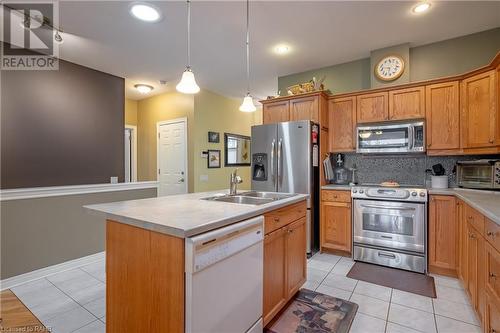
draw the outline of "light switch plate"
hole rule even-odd
[[[114,184],[118,183],[118,177],[114,176],[113,176],[111,177],[110,178],[110,183]]]
[[[208,175],[200,175],[200,177],[199,177],[201,182],[207,182],[208,180]]]

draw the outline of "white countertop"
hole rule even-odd
[[[162,233],[182,238],[189,237],[260,215],[279,208],[307,199],[309,195],[299,194],[292,197],[261,205],[251,205],[202,200],[200,199],[220,194],[227,194],[229,190],[197,193],[126,201],[84,206],[89,212],[101,214],[104,218],[145,229]]]
[[[462,200],[473,208],[475,209],[494,222],[500,225],[500,192],[492,191],[456,188],[444,189],[433,189],[429,189],[429,194],[442,195],[453,195]]]
[[[326,185],[324,185],[320,188],[322,189],[327,190],[341,190],[350,191],[352,187],[351,185],[343,185],[330,184]]]

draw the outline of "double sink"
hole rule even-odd
[[[227,195],[223,194],[210,197],[202,198],[202,200],[216,201],[232,203],[240,204],[255,205],[260,205],[284,199],[292,197],[297,194],[291,194],[270,192],[250,191],[249,192],[245,192],[234,195]]]

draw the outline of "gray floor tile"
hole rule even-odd
[[[445,286],[437,284],[436,283],[436,287],[437,299],[442,299],[450,301],[455,302],[466,304],[470,304],[468,297],[464,290]]]
[[[481,333],[481,327],[473,325],[452,319],[436,315],[436,320],[438,333]]]
[[[326,271],[321,270],[313,268],[308,267],[307,270],[307,280],[316,282],[321,283],[323,280],[328,274],[328,272]]]
[[[394,289],[392,293],[391,303],[402,305],[413,308],[428,312],[433,313],[432,299],[428,297],[423,296],[407,292]]]
[[[84,266],[80,268],[95,278],[105,283],[106,279],[105,266],[105,260],[103,260]]]
[[[353,293],[350,299],[350,301],[355,303],[359,305],[358,312],[374,317],[384,320],[386,320],[389,307],[389,302],[382,301],[382,300],[359,294]]]
[[[386,332],[384,333],[422,333],[420,332],[407,327],[401,326],[401,325],[389,322],[388,321],[386,328]]]
[[[105,316],[106,312],[106,299],[104,298],[100,298],[98,299],[90,302],[84,305],[83,306],[90,312],[95,316],[99,318]]]
[[[354,293],[360,294],[380,299],[384,301],[389,302],[391,298],[392,289],[387,287],[363,281],[359,281],[356,286]]]
[[[384,333],[386,324],[386,321],[381,319],[375,318],[358,312],[355,317],[351,326],[349,333]]]
[[[324,284],[319,286],[316,290],[318,292],[341,299],[345,300],[349,300],[352,294],[352,292],[328,286]]]
[[[105,325],[102,321],[98,320],[97,320],[73,332],[76,333],[105,333],[106,329]]]
[[[434,314],[430,313],[392,303],[389,312],[388,321],[426,333],[436,332],[436,327],[434,318]]]
[[[433,299],[434,310],[435,314],[446,317],[462,321],[471,324],[475,325],[479,325],[477,317],[473,308],[469,305],[450,301],[442,299]]]
[[[65,296],[63,292],[50,283],[47,279],[41,279],[36,281],[25,284],[11,289],[22,302],[29,308],[34,308],[61,298]]]
[[[71,310],[60,315],[50,319],[42,322],[46,327],[52,329],[51,333],[69,333],[74,331],[98,319],[82,307],[78,307],[78,308]]]
[[[79,307],[79,304],[72,299],[68,296],[64,294],[60,295],[62,296],[52,299],[47,299],[42,303],[34,307],[29,307],[30,311],[41,321],[45,321],[52,318]]]
[[[350,291],[352,292],[355,288],[358,281],[359,280],[352,279],[344,276],[333,274],[330,273],[323,281],[322,284],[332,287],[333,287],[345,290]]]

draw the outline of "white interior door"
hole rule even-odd
[[[180,119],[171,121],[158,123],[158,182],[159,180],[158,196],[161,196],[187,193],[187,119]]]

